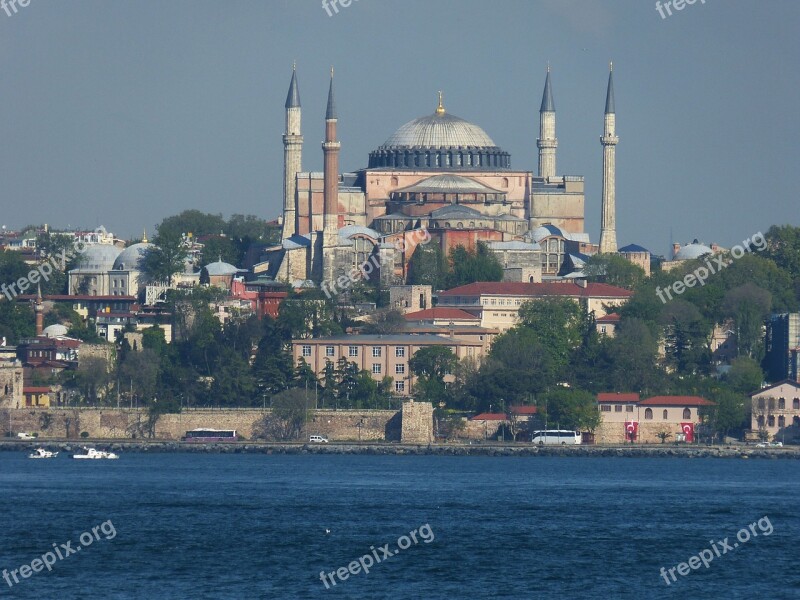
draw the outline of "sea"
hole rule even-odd
[[[63,455],[51,460],[30,460],[22,452],[1,452],[0,457],[0,598],[61,599],[411,599],[690,598],[761,599],[800,598],[800,461],[678,458],[411,456],[123,453],[117,461],[77,461]]]

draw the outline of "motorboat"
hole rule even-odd
[[[33,453],[29,454],[29,459],[44,459],[57,458],[58,452],[49,451],[43,448],[36,448]]]
[[[73,457],[75,459],[88,459],[92,460],[111,459],[117,459],[120,457],[118,455],[112,452],[104,451],[99,451],[94,448],[87,448],[83,447],[84,453],[82,454],[74,454]]]

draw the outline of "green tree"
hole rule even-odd
[[[447,399],[447,391],[444,379],[455,371],[458,360],[449,347],[443,346],[430,346],[419,350],[409,359],[409,368],[417,378],[416,389],[424,399],[431,402],[435,405]]]
[[[731,361],[730,369],[726,375],[724,380],[733,391],[742,395],[746,395],[759,390],[764,379],[764,374],[758,362],[751,358],[745,356],[741,356]]]
[[[769,292],[750,283],[728,290],[724,298],[722,308],[724,316],[733,318],[736,324],[738,353],[759,360],[763,355],[762,326],[766,317],[769,313],[772,303],[772,297]]]
[[[186,258],[188,254],[181,237],[173,233],[164,233],[160,231],[153,241],[155,245],[148,248],[144,251],[141,263],[142,272],[148,282],[165,282],[171,285],[174,275],[184,270]]]
[[[286,440],[298,438],[303,428],[309,419],[309,411],[313,404],[313,398],[305,393],[305,391],[298,388],[293,388],[281,392],[272,397],[272,414],[283,423],[283,434],[282,438]]]
[[[447,266],[444,256],[438,244],[434,243],[417,246],[409,262],[408,269],[407,283],[410,285],[431,285],[434,290],[441,290],[446,286]]]
[[[544,394],[536,400],[540,411],[546,416],[549,428],[568,429],[593,432],[599,425],[601,419],[594,395],[584,390],[558,388]]]
[[[732,390],[720,389],[713,394],[714,405],[701,407],[700,415],[716,434],[726,436],[733,430],[738,430],[746,427],[748,398],[742,394]]]
[[[491,251],[486,243],[479,242],[476,251],[470,252],[460,245],[450,250],[449,258],[449,270],[446,280],[447,287],[452,288],[476,282],[497,282],[503,279],[503,268],[499,261]]]
[[[619,255],[613,254],[596,254],[588,258],[583,271],[589,281],[604,283],[628,289],[632,289],[645,279],[645,270]]]

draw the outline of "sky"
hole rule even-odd
[[[586,177],[586,232],[599,241],[603,114],[609,61],[613,60],[617,119],[617,235],[620,245],[637,242],[657,254],[668,254],[671,242],[703,241],[729,247],[774,224],[800,225],[789,174],[796,173],[800,135],[800,3],[795,0],[697,0],[670,14],[651,0],[354,0],[329,16],[319,0],[116,0],[30,0],[26,7],[7,5],[11,15],[0,9],[0,223],[11,229],[30,224],[93,228],[101,224],[121,237],[135,236],[184,209],[276,219],[282,207],[284,102],[295,60],[303,109],[303,170],[320,170],[329,69],[334,65],[342,171],[366,167],[368,154],[408,120],[434,112],[438,91],[443,90],[447,111],[481,126],[511,156],[512,168],[537,171],[538,114],[546,68],[550,63],[557,115],[558,173]]]

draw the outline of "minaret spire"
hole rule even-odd
[[[332,67],[325,123],[325,141],[322,145],[324,157],[324,205],[323,228],[323,273],[322,271],[323,281],[329,282],[334,280],[335,253],[334,249],[338,244],[338,233],[339,229],[338,206],[339,160],[340,144],[337,140],[337,116],[334,98],[333,75],[335,75]]]
[[[550,66],[548,62],[545,84],[540,109],[540,124],[539,137],[537,141],[537,146],[539,150],[539,177],[548,178],[556,176],[556,149],[558,144],[556,136],[556,117],[551,85]]]
[[[615,108],[613,82],[613,63],[610,63],[608,84],[604,120],[604,133],[600,140],[603,150],[602,212],[601,217],[600,253],[617,253],[617,246],[615,216],[616,209],[615,186],[615,150],[619,140],[616,135],[615,120]]]
[[[44,314],[43,316],[44,307],[40,283],[37,286],[37,297],[34,305],[35,319],[35,334],[37,337],[43,335],[44,323]]]
[[[301,105],[296,70],[296,63],[294,63],[289,89],[285,106],[285,132],[283,136],[284,150],[283,222],[282,238],[286,239],[294,235],[298,230],[297,217],[296,174],[302,170],[302,152],[303,138],[301,132]]]

